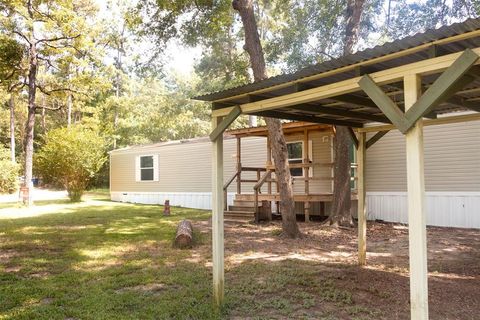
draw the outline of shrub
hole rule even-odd
[[[48,181],[53,181],[60,184],[67,190],[69,198],[73,202],[79,202],[89,183],[95,176],[106,160],[105,147],[105,143],[104,139],[94,132],[83,128],[79,126],[74,126],[69,128],[60,128],[52,130],[45,136],[45,143],[36,156],[36,163],[37,171],[41,177]]]
[[[11,161],[10,155],[10,151],[2,145],[0,143],[0,193],[13,193],[17,190],[18,186],[18,179],[19,165]]]

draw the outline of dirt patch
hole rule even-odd
[[[408,228],[402,225],[385,223],[369,223],[367,233],[367,267],[357,267],[357,229],[334,229],[315,223],[299,224],[304,236],[299,239],[286,239],[280,236],[281,222],[274,222],[260,225],[244,224],[225,224],[226,289],[232,290],[239,300],[245,299],[245,304],[258,306],[255,316],[281,318],[378,319],[410,319],[409,292]],[[428,233],[429,305],[430,319],[478,319],[478,306],[480,302],[480,230],[430,227]],[[232,302],[230,318],[251,318],[239,303]],[[208,244],[193,251],[192,255],[210,256]],[[196,224],[204,233],[210,230],[210,224]],[[254,283],[251,287],[244,282]]]

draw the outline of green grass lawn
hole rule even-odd
[[[190,250],[182,251],[171,247],[177,221],[186,218],[193,220],[207,219],[210,213],[206,211],[174,208],[172,217],[163,217],[161,206],[118,204],[104,200],[89,200],[84,203],[71,204],[66,201],[39,202],[33,209],[2,205],[0,212],[0,319],[154,319],[187,318],[206,319],[219,317],[211,308],[211,282],[208,267],[188,260],[191,255]],[[27,215],[31,212],[41,215],[24,218],[6,218],[19,214]],[[205,241],[206,236],[197,235],[197,241]]]
[[[72,204],[65,200],[39,202],[32,208],[24,208],[18,205],[0,205],[0,319],[60,319],[64,320],[97,319],[213,319],[228,318],[273,319],[284,318],[307,319],[377,319],[385,315],[377,308],[369,306],[364,302],[385,299],[371,290],[368,297],[360,301],[355,297],[357,268],[346,265],[335,265],[291,259],[277,262],[253,260],[236,265],[226,265],[226,303],[223,310],[217,312],[212,306],[210,235],[206,227],[197,229],[195,248],[190,250],[180,250],[172,247],[176,226],[181,219],[188,218],[198,226],[210,217],[210,212],[172,207],[172,216],[164,218],[161,206],[125,204],[109,202],[104,196],[95,193],[85,202]]]

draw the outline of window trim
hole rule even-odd
[[[159,169],[158,158],[158,154],[141,154],[136,156],[135,171],[135,181],[141,183],[148,183],[157,182],[159,181],[158,174]],[[141,175],[141,173],[142,169],[153,169],[153,179],[151,180],[142,180]],[[153,166],[152,167],[148,167],[142,168],[141,166],[141,158],[143,158],[144,157],[152,157],[153,162]]]
[[[287,161],[290,163],[291,160],[300,160],[302,164],[305,158],[305,150],[304,141],[302,140],[291,140],[293,141],[288,141],[286,142],[287,146],[289,145],[287,144],[301,143],[302,147],[302,158],[291,158],[291,159],[288,157],[288,146],[287,148]],[[313,160],[313,140],[309,139],[308,142],[309,153],[309,157],[308,161],[312,162]],[[302,168],[302,175],[296,176],[291,175],[293,176],[291,177],[295,177],[304,178],[305,176],[305,170],[306,169]],[[309,170],[309,178],[313,177],[313,165]]]

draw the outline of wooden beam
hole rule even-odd
[[[237,186],[237,194],[241,194],[241,182],[242,178],[241,175],[242,171],[241,156],[241,137],[239,136],[238,135],[236,140],[237,142],[237,148],[236,159],[237,165],[236,163],[237,176],[236,180]],[[225,202],[224,206],[224,208],[226,204]]]
[[[395,103],[384,92],[372,79],[369,75],[364,75],[359,82],[359,85],[364,91],[375,103],[382,111],[402,133],[406,128],[405,116]]]
[[[390,123],[390,120],[386,117],[382,115],[376,115],[359,112],[340,109],[318,105],[310,104],[300,104],[298,105],[290,106],[289,109],[294,110],[304,111],[330,115],[335,115],[345,117],[355,118],[357,119],[368,120],[377,122]]]
[[[309,133],[308,129],[305,129],[303,135],[303,149],[304,155],[303,160],[303,164],[305,164],[305,167],[303,168],[303,172],[306,179],[304,182],[304,191],[306,195],[309,195],[310,191],[310,170],[311,170],[310,166],[309,166],[312,155],[310,155],[309,140]],[[304,202],[304,206],[305,222],[308,223],[310,222],[310,203],[311,202],[308,201]]]
[[[332,97],[331,99],[342,102],[366,107],[377,108],[377,105],[371,100],[370,99],[358,96],[348,95],[339,95],[341,96]]]
[[[415,53],[427,50],[431,47],[436,45],[440,45],[477,37],[480,36],[480,30],[475,30],[470,32],[464,33],[450,37],[441,39],[411,48],[386,55],[353,64],[303,78],[293,81],[276,85],[266,88],[256,90],[250,93],[263,93],[288,87],[298,83],[305,83],[311,81],[316,80],[337,74],[346,72],[355,71],[359,68],[369,67],[374,64],[395,59]],[[218,101],[225,101],[244,97],[248,94],[239,94],[239,95],[217,100]]]
[[[406,134],[407,181],[408,197],[408,217],[409,239],[410,284],[410,295],[411,319],[422,320],[428,320],[428,283],[427,260],[426,226],[425,197],[424,165],[423,130],[423,120],[420,118],[411,129]],[[405,105],[407,112],[413,107],[421,93],[421,81],[419,75],[410,75],[405,77]]]
[[[345,94],[347,95],[342,95],[331,98],[333,100],[335,100],[339,102],[353,104],[359,106],[365,107],[369,107],[377,109],[377,108],[376,104],[369,99],[367,98],[355,95],[349,95]],[[297,92],[315,88],[315,86],[309,84],[303,83],[298,83],[296,84],[295,85],[295,91],[298,91]],[[360,76],[360,72],[355,71],[355,76]]]
[[[359,82],[360,78],[357,77],[345,80],[303,91],[284,95],[256,102],[241,104],[242,113],[246,114],[286,107],[333,97],[354,92],[360,90]],[[384,70],[370,74],[370,76],[378,85],[382,85],[401,81],[405,75],[415,73],[421,75],[427,75],[442,72],[452,64],[462,53],[459,52],[431,59],[428,59]],[[211,111],[213,116],[224,116],[228,114],[232,108],[225,108]],[[474,52],[480,55],[480,48],[474,48]],[[265,91],[272,91],[272,87]],[[229,97],[228,99],[233,99],[233,97]],[[292,85],[292,82],[287,85]]]
[[[220,136],[222,136],[224,131],[232,124],[241,113],[241,108],[237,106],[235,106],[230,112],[222,121],[222,122],[217,125],[209,136],[211,141],[215,141]]]
[[[476,121],[480,121],[480,113],[471,113],[473,114],[468,114],[456,116],[441,117],[434,119],[424,120],[423,125],[426,126],[430,126],[447,124],[467,122]],[[393,125],[378,125],[380,126],[375,126],[360,128],[355,129],[356,132],[375,132],[393,130],[398,129]]]
[[[313,116],[303,115],[299,115],[285,112],[275,111],[264,111],[255,113],[255,115],[274,118],[297,121],[302,121],[314,123],[327,124],[344,126],[351,127],[362,127],[363,125],[362,123],[340,120],[319,117]]]
[[[366,200],[365,177],[365,173],[366,151],[367,147],[366,142],[366,133],[359,133],[358,139],[357,156],[357,196],[358,200],[357,207],[358,231],[358,261],[359,265],[366,265],[366,231],[367,227]]]
[[[350,135],[351,139],[354,144],[356,149],[360,148],[359,147],[359,140],[357,138],[355,133],[351,127],[348,127],[348,131]]]
[[[366,144],[366,150],[378,141],[390,131],[388,130],[384,130],[386,131],[381,131],[377,132],[374,136],[369,139]]]
[[[479,57],[474,51],[467,49],[456,59],[448,69],[443,72],[440,76],[426,91],[405,114],[408,128],[412,127],[415,122],[426,114],[429,114],[437,105],[451,97],[456,92],[475,79],[474,77],[466,75],[466,74],[477,61]]]
[[[467,101],[463,98],[458,96],[453,96],[447,100],[447,103],[462,107],[469,109],[473,111],[480,112],[480,103],[478,103]]]
[[[390,123],[389,119],[382,115],[377,115],[353,111],[343,109],[333,108],[329,106],[320,105],[315,103],[302,103],[304,104],[294,105],[287,108],[293,110],[312,112],[328,115],[335,115],[339,116],[386,123]],[[354,96],[345,95],[337,99],[338,97],[332,98],[335,100],[339,100],[344,99],[352,104],[378,109],[375,103],[366,98]],[[256,102],[271,98],[277,97],[279,96],[255,95],[249,95],[249,102]],[[316,88],[308,84],[298,83],[295,85],[296,91],[301,91]],[[360,103],[353,103],[358,99],[360,99]]]
[[[223,136],[221,135],[211,143],[213,147],[212,154],[212,253],[213,275],[213,292],[214,302],[217,307],[219,307],[223,304],[224,298],[224,208],[223,185]],[[221,118],[214,118],[212,120],[212,128],[215,130],[221,122]]]

